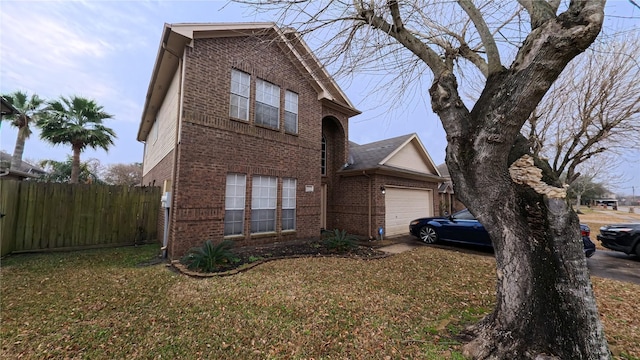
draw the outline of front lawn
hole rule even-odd
[[[361,260],[345,258],[303,258],[272,261],[233,276],[196,279],[172,272],[164,264],[139,266],[159,253],[157,245],[65,253],[11,256],[1,261],[0,333],[2,341],[1,358],[85,358],[98,359],[123,358],[297,359],[323,358],[328,359],[460,359],[460,344],[456,336],[466,324],[476,321],[492,308],[494,300],[494,262],[493,257],[428,247],[377,260]],[[640,358],[640,314],[638,300],[640,286],[616,281],[593,278],[602,317],[612,350],[621,358]]]

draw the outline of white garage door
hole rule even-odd
[[[385,235],[388,236],[400,235],[409,233],[409,224],[412,220],[422,217],[433,216],[433,195],[431,190],[418,189],[387,188],[385,196]]]

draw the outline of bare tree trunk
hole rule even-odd
[[[599,316],[582,249],[578,218],[562,196],[563,189],[547,164],[535,159],[535,163],[527,163],[529,147],[525,139],[510,130],[510,121],[521,121],[524,104],[517,99],[505,97],[503,91],[515,80],[504,74],[489,78],[481,100],[471,112],[466,110],[459,98],[455,77],[450,74],[437,79],[430,91],[434,110],[441,118],[448,135],[448,143],[446,161],[455,184],[455,192],[483,224],[492,238],[497,264],[497,302],[494,311],[479,323],[468,329],[472,339],[464,348],[465,355],[475,359],[534,359],[541,358],[574,359],[606,359],[610,356]],[[531,99],[527,95],[524,101],[535,101],[535,91]]]
[[[73,150],[73,154],[72,165],[71,173],[70,184],[76,184],[78,183],[80,168],[80,158],[81,148],[74,145],[73,147],[72,145]]]

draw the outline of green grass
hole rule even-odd
[[[1,262],[0,334],[2,341],[1,358],[74,358],[101,359],[116,358],[139,359],[157,358],[276,359],[383,359],[388,358],[461,359],[461,343],[454,337],[468,324],[477,321],[493,307],[495,275],[494,260],[490,257],[426,247],[387,258],[369,261],[340,258],[306,258],[272,261],[233,276],[196,279],[172,272],[165,265],[135,266],[158,255],[157,245],[76,252],[10,256]],[[598,279],[593,283],[597,293],[608,291],[627,301],[601,310],[609,338],[615,340],[612,346],[624,358],[632,359],[640,354],[640,336],[628,326],[638,320],[623,317],[620,307],[630,303],[640,292],[640,286]]]

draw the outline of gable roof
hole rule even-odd
[[[363,171],[389,173],[400,173],[427,178],[439,182],[444,181],[430,156],[415,133],[396,137],[362,145],[350,142],[350,152],[349,161],[340,172],[345,175],[360,175]]]
[[[439,173],[440,171],[441,176],[445,177],[450,178],[450,174],[447,166],[445,162],[437,166]]]
[[[318,92],[318,100],[326,106],[340,110],[349,116],[354,116],[361,113],[351,102],[315,56],[297,31],[289,28],[281,29],[273,22],[254,23],[191,23],[165,24],[147,93],[137,138],[140,141],[145,141],[168,89],[173,76],[178,67],[180,57],[183,53],[186,46],[192,45],[193,39],[247,36],[273,36],[281,41],[277,42],[284,53],[288,55],[299,70],[310,74],[311,86]]]

